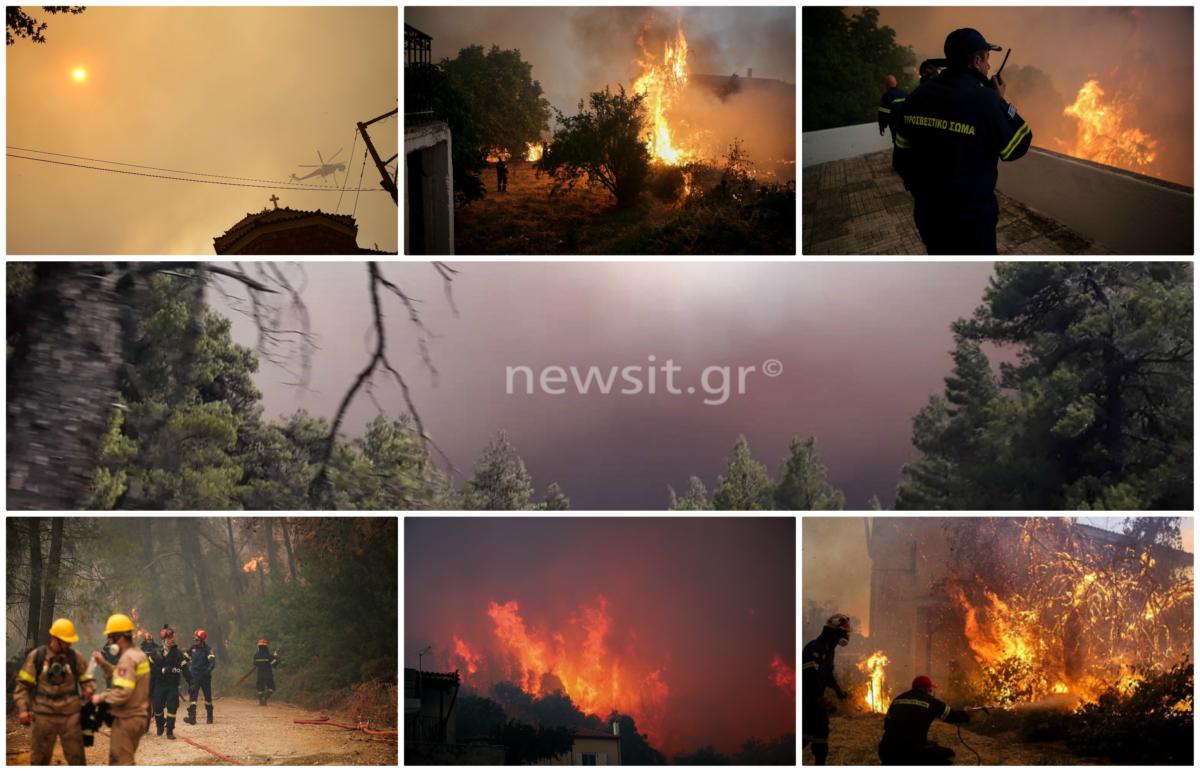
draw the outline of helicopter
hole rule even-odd
[[[315,170],[305,175],[298,177],[294,173],[290,175],[290,179],[294,181],[298,181],[310,178],[315,176],[319,176],[323,179],[330,174],[334,174],[334,184],[336,187],[336,172],[341,171],[345,172],[345,163],[333,163],[334,159],[341,153],[343,148],[339,148],[328,160],[324,159],[319,150],[316,151],[319,159],[322,162],[318,165],[297,165],[301,168],[312,168]]]

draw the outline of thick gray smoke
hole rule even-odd
[[[870,636],[869,623],[871,564],[867,550],[866,531],[866,517],[805,517],[802,526],[802,589],[804,628],[802,632],[805,642],[819,634],[823,622],[832,613],[843,613],[850,616],[859,635]]]
[[[1096,78],[1105,92],[1104,103],[1119,103],[1131,118],[1122,128],[1138,128],[1157,142],[1155,163],[1140,171],[1185,185],[1193,185],[1193,7],[1014,7],[1008,8],[880,7],[880,24],[894,28],[899,45],[911,45],[919,60],[942,57],[945,36],[956,27],[975,27],[991,42],[1014,50],[1004,73],[1009,82],[1008,96],[1034,131],[1034,145],[1065,153],[1075,139],[1076,120],[1062,115],[1062,109],[1074,102],[1082,84]],[[998,67],[1004,52],[993,54],[993,68]]]

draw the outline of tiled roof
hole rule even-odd
[[[891,151],[887,150],[807,167],[803,171],[803,222],[802,245],[804,254],[881,254],[924,255],[926,251],[913,222],[913,201],[899,177],[891,168]],[[1000,210],[997,228],[997,247],[1000,255],[1050,255],[1113,254],[1107,249],[1012,198],[996,192]]]
[[[275,209],[267,209],[254,213],[249,213],[221,236],[214,238],[215,245],[219,251],[225,246],[236,240],[253,228],[259,225],[265,225],[314,217],[322,217],[349,228],[356,233],[357,227],[353,216],[328,213],[319,210],[297,210],[286,207]]]
[[[619,740],[619,737],[611,733],[600,730],[588,729],[583,729],[582,728],[573,730],[576,737],[596,738],[600,739]]]

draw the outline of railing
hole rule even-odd
[[[416,715],[406,716],[406,727],[405,732],[406,742],[429,742],[440,743],[445,741],[445,724],[436,716],[418,714]]]
[[[432,97],[432,70],[431,51],[432,37],[409,25],[405,23],[405,124],[409,125],[434,120]]]

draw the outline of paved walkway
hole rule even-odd
[[[912,198],[891,168],[891,154],[889,150],[813,166],[802,170],[803,204],[802,254],[879,254],[922,255],[927,253],[912,220]],[[997,230],[997,246],[1000,255],[1057,255],[1114,254],[1080,234],[1002,194],[997,193],[1000,209]]]

